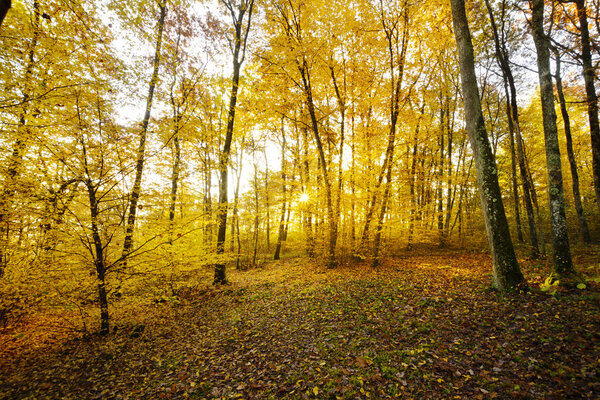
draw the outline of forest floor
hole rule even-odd
[[[547,260],[521,260],[522,268],[533,291],[503,296],[489,289],[491,262],[488,255],[477,253],[443,252],[437,254],[423,253],[388,259],[377,271],[363,264],[348,264],[326,271],[304,257],[269,263],[259,270],[229,272],[230,285],[218,289],[208,285],[191,289],[178,301],[141,306],[114,320],[118,329],[107,336],[89,335],[78,338],[53,335],[32,319],[22,326],[0,334],[0,399],[138,399],[267,398],[318,399],[587,399],[600,398],[600,286],[591,283],[586,289],[561,288],[553,295],[538,289],[550,271]],[[575,259],[581,274],[600,274],[598,253],[587,252]]]

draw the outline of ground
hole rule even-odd
[[[546,260],[520,260],[532,290],[504,296],[490,289],[491,261],[487,254],[446,252],[439,254],[413,254],[389,259],[376,271],[367,265],[349,263],[332,270],[319,267],[307,257],[268,263],[261,269],[229,272],[230,285],[224,287],[198,286],[181,292],[181,299],[146,305],[127,315],[118,314],[119,303],[113,305],[116,330],[107,336],[89,335],[73,339],[72,335],[53,335],[31,321],[0,334],[0,399],[142,399],[286,398],[291,399],[454,399],[600,399],[600,289],[593,283],[584,288],[561,288],[553,295],[538,289],[550,271]],[[599,272],[597,254],[576,259],[577,268]]]

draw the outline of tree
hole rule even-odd
[[[592,149],[592,166],[597,207],[600,212],[600,124],[598,115],[599,111],[598,98],[595,87],[595,68],[592,61],[590,38],[585,0],[574,0],[577,8],[577,15],[580,23],[581,41],[581,50],[582,72],[584,79],[590,132]]]
[[[550,217],[552,232],[554,267],[555,272],[562,275],[575,274],[571,258],[565,211],[562,171],[554,104],[554,97],[551,73],[550,69],[549,40],[544,30],[544,0],[531,0],[530,5],[532,13],[531,20],[532,32],[537,54],[538,77],[539,77],[544,134],[548,180],[548,190],[550,206]]]
[[[159,77],[159,70],[161,59],[161,50],[166,13],[167,13],[167,0],[157,0],[157,4],[159,9],[159,14],[157,26],[157,33],[155,45],[155,52],[153,64],[153,71],[150,81],[144,117],[142,121],[137,152],[134,183],[130,195],[125,238],[124,237],[122,257],[125,263],[133,247],[133,237],[139,198],[141,193],[141,185],[145,159],[145,155],[148,127],[150,120],[154,94]]]
[[[452,15],[458,51],[467,129],[475,161],[478,179],[479,194],[490,248],[494,264],[494,286],[501,291],[512,291],[524,284],[524,279],[517,262],[504,209],[497,177],[497,171],[486,130],[480,102],[476,77],[473,50],[467,19],[464,0],[451,0]]]
[[[532,199],[535,189],[531,183],[526,163],[518,111],[517,98],[517,91],[506,42],[506,36],[504,26],[507,18],[505,0],[501,4],[501,29],[498,29],[492,7],[489,0],[485,0],[488,11],[494,41],[495,53],[498,64],[502,72],[505,90],[507,112],[507,116],[509,128],[511,156],[511,164],[513,175],[513,191],[515,198],[515,217],[519,220],[518,199],[518,193],[516,185],[516,174],[514,162],[515,152],[515,141],[516,143],[516,151],[519,167],[529,228],[529,238],[535,257],[539,252],[539,243]],[[521,223],[517,221],[518,226]]]
[[[219,156],[219,172],[220,176],[219,187],[219,203],[217,213],[218,228],[216,249],[217,255],[224,254],[227,225],[228,191],[228,166],[234,130],[236,108],[238,97],[241,67],[245,59],[248,36],[251,25],[254,0],[220,0],[226,8],[230,15],[233,26],[233,36],[229,38],[229,45],[233,60],[233,73],[232,77],[225,140]],[[218,261],[214,267],[214,284],[227,284],[226,267],[224,261]]]
[[[584,242],[589,244],[591,240],[590,234],[581,199],[579,179],[577,164],[574,153],[570,119],[564,94],[561,73],[561,58],[558,49],[554,48],[555,58],[555,77],[557,93],[560,105],[561,113],[563,120],[566,142],[567,153],[572,177],[572,186],[574,203],[579,222],[581,235]]]

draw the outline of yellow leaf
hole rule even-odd
[[[319,390],[318,386],[316,386],[313,388],[313,392],[315,396],[318,396],[319,392]]]

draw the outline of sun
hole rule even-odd
[[[302,193],[304,194],[301,194],[298,200],[299,202],[303,203],[308,202],[309,198],[309,195],[306,193]]]

